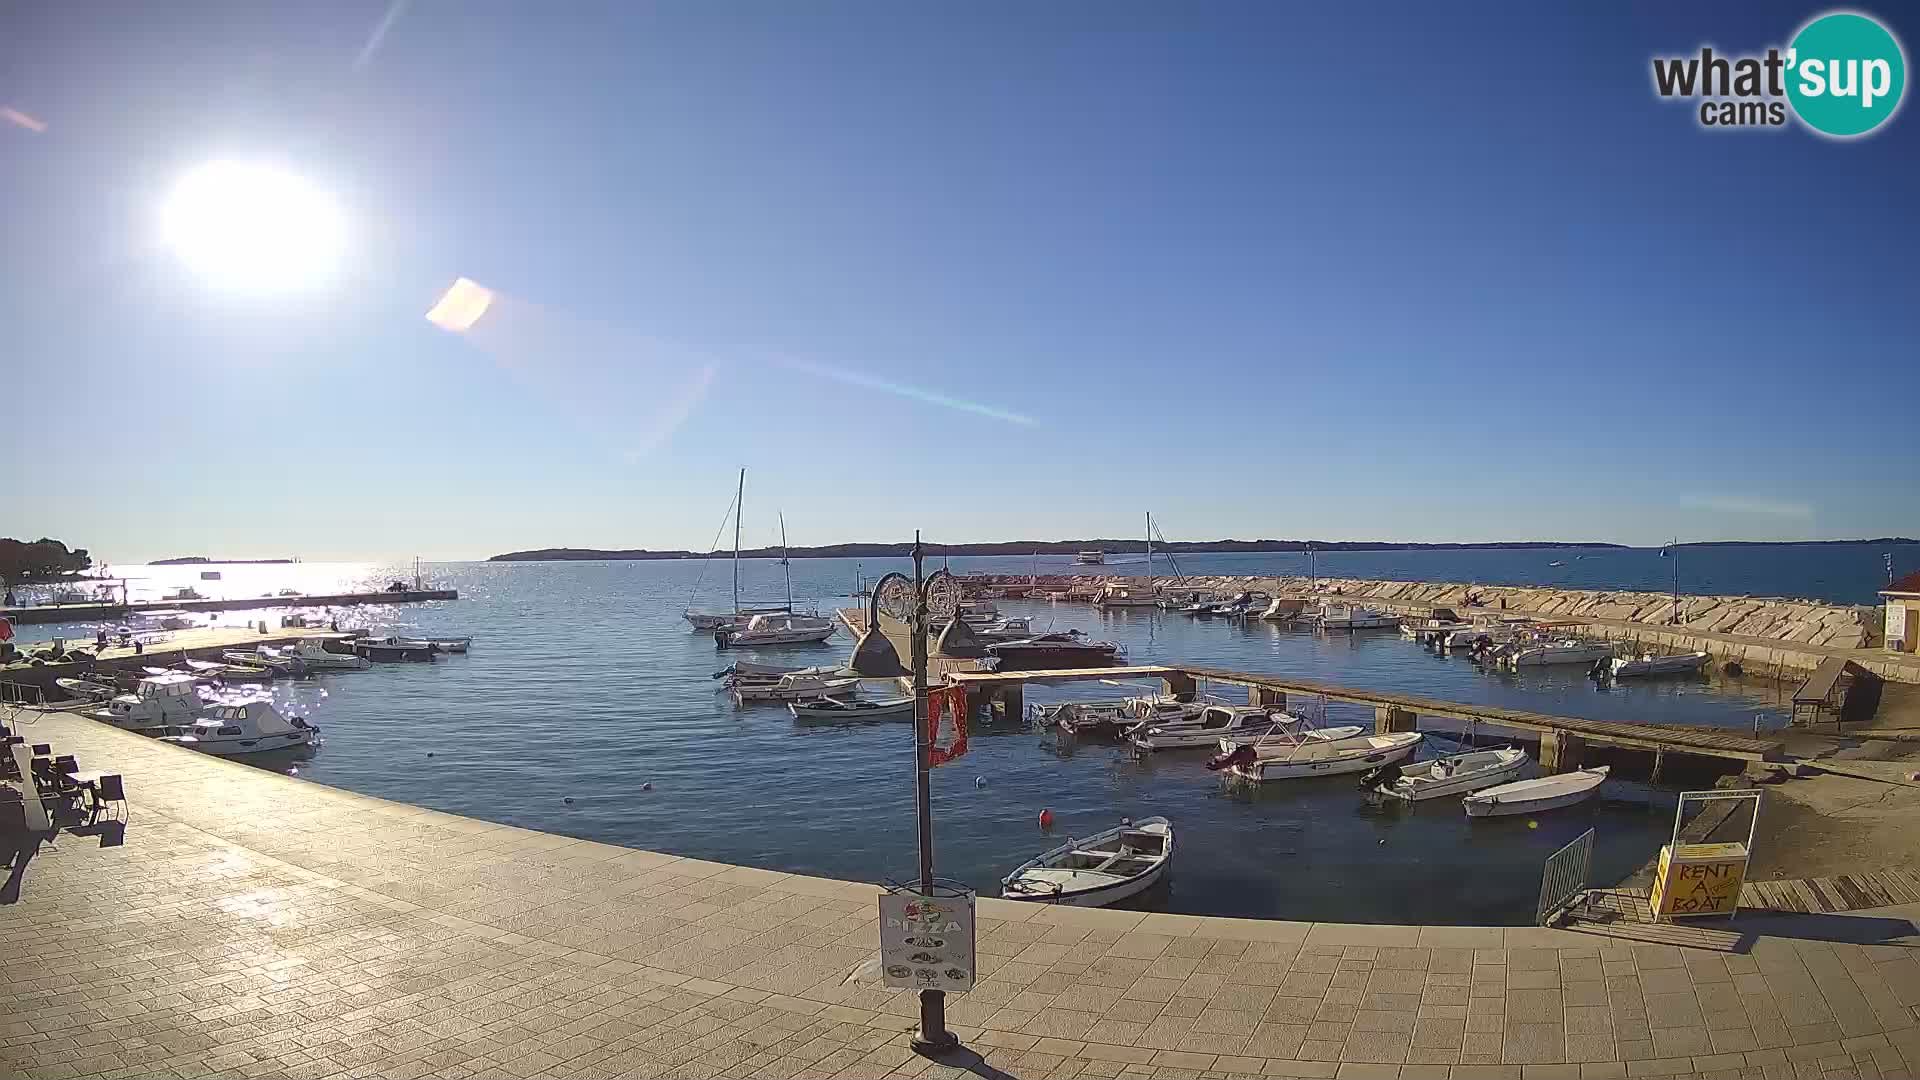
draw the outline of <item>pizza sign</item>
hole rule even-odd
[[[975,953],[974,898],[971,893],[930,898],[905,890],[883,893],[879,899],[881,961],[885,986],[964,992],[973,986]]]

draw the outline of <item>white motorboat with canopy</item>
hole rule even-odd
[[[1365,777],[1367,786],[1387,796],[1409,802],[1417,802],[1452,795],[1459,795],[1507,782],[1524,767],[1528,759],[1526,753],[1519,748],[1505,747],[1451,755],[1402,767],[1389,764]]]
[[[1610,766],[1601,766],[1530,779],[1489,788],[1466,796],[1462,800],[1468,817],[1488,817],[1533,814],[1576,804],[1590,798],[1608,777]]]
[[[181,725],[192,722],[204,713],[206,706],[198,692],[198,676],[182,673],[163,673],[140,678],[134,693],[114,696],[105,708],[90,715],[96,718],[125,729],[142,730]]]
[[[1659,656],[1650,653],[1645,653],[1634,659],[1615,657],[1596,666],[1596,673],[1618,678],[1639,677],[1663,674],[1686,674],[1699,672],[1710,661],[1710,654],[1703,651]]]
[[[183,734],[163,736],[159,740],[213,755],[232,756],[286,749],[316,743],[320,730],[297,717],[289,721],[268,701],[251,701],[244,703],[216,706],[207,718],[194,721]]]
[[[1132,897],[1152,887],[1167,874],[1174,852],[1174,835],[1170,822],[1162,816],[1135,821],[1123,820],[1120,826],[1081,840],[1071,839],[1020,866],[1002,880],[1002,898],[1083,907],[1101,907]]]

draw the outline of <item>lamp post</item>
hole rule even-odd
[[[929,706],[927,671],[929,618],[934,615],[957,617],[959,584],[944,568],[927,577],[924,572],[924,548],[917,530],[913,550],[914,572],[911,581],[897,571],[888,574],[875,584],[868,608],[867,634],[878,638],[878,615],[883,612],[911,624],[910,668],[914,692],[915,775],[920,894],[932,897],[935,887],[930,792],[932,733],[927,722]],[[955,1049],[960,1043],[945,1023],[945,991],[928,987],[920,991],[920,1026],[911,1046],[921,1054],[935,1054]]]

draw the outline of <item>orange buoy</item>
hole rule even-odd
[[[1049,830],[1052,828],[1054,821],[1054,816],[1051,810],[1043,808],[1039,815],[1039,825],[1042,830]]]

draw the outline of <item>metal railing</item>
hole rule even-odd
[[[1587,889],[1595,831],[1591,828],[1549,857],[1545,864],[1536,915],[1537,925],[1547,925]]]

